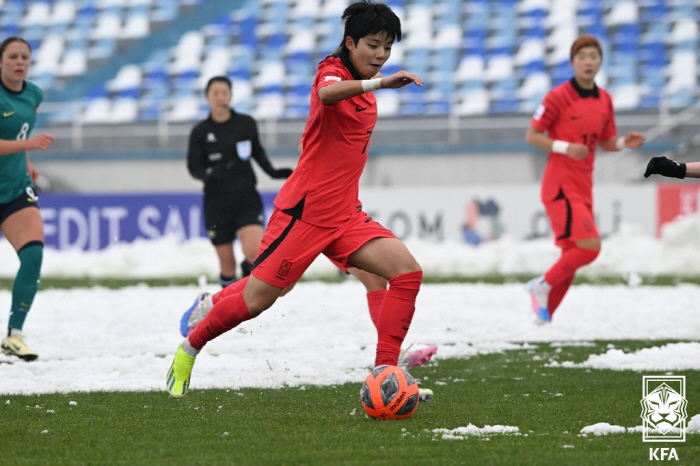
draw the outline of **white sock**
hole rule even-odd
[[[185,353],[193,357],[195,357],[199,354],[201,350],[198,350],[194,348],[190,345],[189,340],[188,338],[185,338],[182,344],[182,348]]]
[[[20,329],[11,328],[10,330],[9,328],[8,336],[18,335],[22,335],[22,330]]]

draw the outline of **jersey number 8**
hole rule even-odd
[[[29,125],[30,124],[26,122],[22,124],[21,130],[17,136],[16,140],[26,140],[28,135]]]

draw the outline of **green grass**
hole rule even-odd
[[[101,392],[24,396],[0,395],[0,462],[10,465],[327,465],[516,465],[616,465],[649,464],[649,447],[675,447],[681,461],[673,464],[700,464],[700,435],[689,435],[685,443],[642,443],[641,434],[614,434],[603,437],[578,435],[582,427],[602,422],[629,427],[640,425],[642,376],[655,373],[544,367],[550,359],[579,362],[606,351],[608,342],[626,351],[667,343],[643,341],[596,342],[595,346],[555,348],[546,343],[527,349],[460,359],[441,360],[411,370],[424,386],[433,388],[435,396],[430,402],[421,404],[413,417],[403,421],[377,422],[365,416],[359,401],[359,383],[328,387],[289,387],[281,389],[193,390],[182,400],[171,399],[163,392]],[[455,440],[442,439],[431,430],[471,425],[517,425],[522,435],[496,435]],[[685,371],[689,417],[700,412],[700,371]]]
[[[115,289],[144,284],[153,287],[197,285],[198,277],[149,278],[86,277],[72,277],[68,278],[56,277],[42,277],[40,287],[42,289],[56,288],[61,289],[98,286]],[[529,274],[513,274],[515,275],[445,276],[436,276],[426,275],[423,279],[423,283],[489,283],[493,284],[514,283],[525,283],[535,275]],[[637,285],[670,286],[682,283],[700,284],[700,276],[656,275],[645,275]],[[573,284],[586,284],[607,285],[628,284],[628,278],[621,275],[615,275],[591,277],[579,274]],[[331,283],[337,283],[348,279],[346,276],[340,274],[310,279],[302,279],[302,281],[321,281]],[[12,286],[13,278],[0,278],[0,289],[9,290]],[[216,281],[210,278],[210,284]]]

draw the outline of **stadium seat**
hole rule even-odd
[[[63,59],[57,72],[57,75],[61,77],[72,77],[79,76],[85,73],[88,69],[87,60],[87,54],[85,48],[78,48],[69,50],[64,54]]]
[[[116,76],[112,81],[107,84],[107,89],[112,92],[119,92],[130,89],[139,89],[143,79],[141,66],[131,64],[129,65],[125,65],[121,67]]]
[[[72,1],[62,0],[55,4],[51,13],[49,24],[54,25],[62,24],[67,25],[71,23],[75,19],[76,15],[76,2]]]
[[[204,117],[200,111],[200,101],[201,99],[195,96],[188,96],[176,100],[166,117],[171,122],[176,122],[195,121]]]
[[[621,111],[649,108],[660,102],[678,106],[698,100],[698,3],[694,0],[388,0],[402,21],[404,40],[393,45],[391,57],[382,70],[384,76],[403,69],[419,74],[425,81],[425,88],[377,92],[381,116],[432,114],[479,115],[491,113],[530,112],[547,91],[574,75],[568,60],[571,43],[582,33],[592,33],[602,41],[604,60],[595,82],[608,87]],[[78,112],[89,121],[148,121],[160,117],[180,121],[201,116],[206,106],[201,93],[211,75],[228,75],[234,82],[234,104],[264,118],[304,119],[308,113],[308,93],[318,63],[338,46],[342,22],[338,19],[351,0],[266,0],[245,3],[239,8],[222,6],[211,22],[176,35],[172,45],[153,50],[144,62],[124,65],[102,84],[112,94],[91,98]],[[61,78],[80,76],[107,62],[122,48],[122,41],[145,38],[183,11],[195,11],[201,0],[71,0],[0,1],[0,33],[4,36],[22,34],[33,47],[32,79],[49,89]],[[126,85],[127,69],[141,79]]]
[[[483,88],[468,91],[461,94],[458,104],[452,109],[458,116],[466,116],[483,115],[488,113],[490,102],[489,91]]]
[[[38,1],[31,4],[28,9],[27,12],[22,21],[23,27],[36,26],[34,25],[45,26],[50,23],[51,16],[50,11],[52,6],[47,2]]]
[[[626,24],[635,24],[638,20],[638,8],[636,3],[631,0],[625,0],[614,3],[610,11],[606,17],[605,22],[607,26],[614,26]]]
[[[136,121],[139,113],[138,102],[136,98],[130,97],[119,97],[114,102],[111,111],[111,123],[131,123]]]

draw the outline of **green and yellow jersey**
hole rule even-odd
[[[27,140],[36,122],[36,111],[43,99],[43,93],[37,86],[25,80],[22,91],[17,92],[9,89],[0,81],[0,140]],[[25,150],[11,154],[0,156],[0,204],[9,202],[21,195],[28,186],[33,186],[28,171]]]

